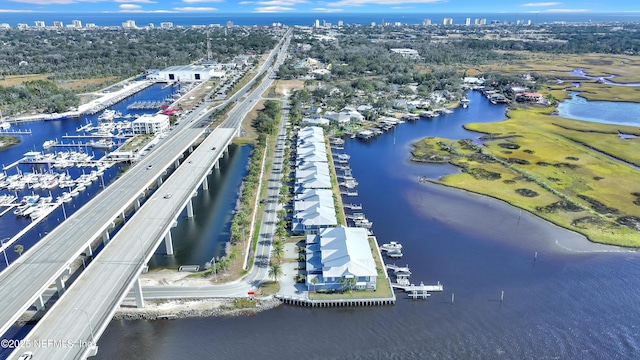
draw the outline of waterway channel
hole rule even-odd
[[[98,343],[100,349],[96,359],[174,359],[197,358],[233,359],[243,358],[286,359],[303,357],[311,359],[476,359],[603,359],[640,357],[640,264],[637,253],[623,249],[592,244],[579,235],[556,227],[496,200],[418,181],[419,176],[437,177],[456,170],[448,165],[413,164],[408,162],[411,142],[426,136],[440,136],[450,138],[473,138],[479,136],[460,128],[465,123],[498,121],[504,119],[505,106],[491,104],[477,92],[471,92],[469,107],[438,118],[399,125],[396,129],[368,142],[348,140],[345,146],[358,187],[360,201],[380,242],[399,241],[404,245],[405,255],[399,263],[410,265],[413,283],[442,281],[445,291],[426,300],[412,301],[399,294],[396,306],[359,308],[307,308],[284,306],[249,316],[186,319],[162,321],[112,321]],[[609,120],[606,112],[598,114]],[[504,290],[504,301],[499,301]]]

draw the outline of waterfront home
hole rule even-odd
[[[542,103],[544,103],[544,96],[538,93],[524,92],[522,93],[516,94],[516,98],[515,98],[517,102]]]
[[[324,117],[305,117],[301,120],[304,124],[312,126],[324,126],[329,125],[331,121],[328,119]]]
[[[355,289],[375,290],[377,277],[378,276],[374,259],[370,248],[366,229],[339,226],[332,228],[324,229],[315,234],[306,236],[306,267],[307,273],[306,282],[309,290],[344,290],[346,280],[355,279]]]
[[[337,220],[335,212],[335,208],[331,208],[327,206],[319,206],[312,207],[293,215],[292,222],[292,232],[296,234],[316,234],[323,229],[335,227],[337,224]]]

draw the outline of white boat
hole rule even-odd
[[[72,190],[70,193],[71,196],[74,197],[79,195],[80,191],[77,187],[76,189]]]
[[[50,148],[57,144],[58,143],[54,140],[48,140],[44,142],[42,146],[45,150]]]
[[[350,159],[350,155],[346,154],[338,154],[337,157],[339,160],[348,160]]]
[[[4,121],[0,123],[0,129],[5,130],[6,130],[10,129],[11,125],[9,122]]]
[[[87,186],[82,183],[80,183],[72,193],[75,191],[76,191],[80,192],[85,190]]]
[[[402,246],[401,244],[394,241],[389,242],[391,243],[382,244],[380,247],[381,250],[389,252],[400,251],[401,251],[403,247]]]
[[[101,139],[99,140],[90,142],[89,144],[92,148],[99,149],[110,149],[116,145],[111,139]]]
[[[98,120],[102,122],[111,122],[114,118],[116,114],[115,110],[107,109],[99,116]]]

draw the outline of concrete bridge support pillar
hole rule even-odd
[[[102,234],[103,244],[106,246],[110,240],[110,236],[108,230],[104,230],[104,232]]]
[[[122,218],[123,224],[126,223],[126,215],[124,211],[123,211],[120,216]]]
[[[213,169],[219,169],[219,158],[218,161],[217,159],[213,165]]]
[[[92,257],[93,255],[91,247],[91,245],[89,245],[85,251],[84,254],[85,256]]]
[[[136,307],[141,308],[145,307],[144,306],[144,300],[142,292],[141,285],[139,278],[137,278],[133,285],[134,289],[136,303]]]
[[[140,199],[136,199],[134,203],[135,212],[139,210],[141,206]]]
[[[202,184],[203,190],[209,190],[208,179],[205,177]]]
[[[157,180],[157,185],[158,187],[162,185],[163,181],[161,177],[160,176]]]
[[[69,273],[69,269],[66,269],[56,280],[56,284],[58,295],[60,296],[65,292],[66,288],[64,280],[64,276],[68,275]]]
[[[227,155],[229,150],[228,151],[228,146],[226,146],[223,151],[223,156],[226,156]]]
[[[188,203],[187,204],[187,217],[189,218],[193,218],[194,214],[193,209],[192,199],[189,199]]]
[[[190,146],[188,150],[189,153],[192,153],[194,150],[193,146]]]
[[[45,305],[41,294],[36,300],[34,304],[37,310],[40,311],[44,310],[45,309]]]
[[[179,159],[176,159],[174,163],[174,167],[176,168],[179,167],[180,163]]]
[[[174,255],[174,251],[173,247],[171,231],[169,231],[165,236],[164,240],[166,249],[166,253],[171,256]]]

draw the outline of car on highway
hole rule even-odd
[[[212,150],[216,150],[218,148],[216,147],[212,147],[211,151]]]
[[[153,167],[152,163],[151,165],[148,165],[146,169],[149,170],[151,170]]]
[[[168,193],[163,196],[165,197],[163,198],[168,199],[172,197],[172,194],[170,193]]]
[[[32,359],[33,355],[33,353],[29,351],[28,351],[24,353],[17,359],[20,360],[27,360]]]

